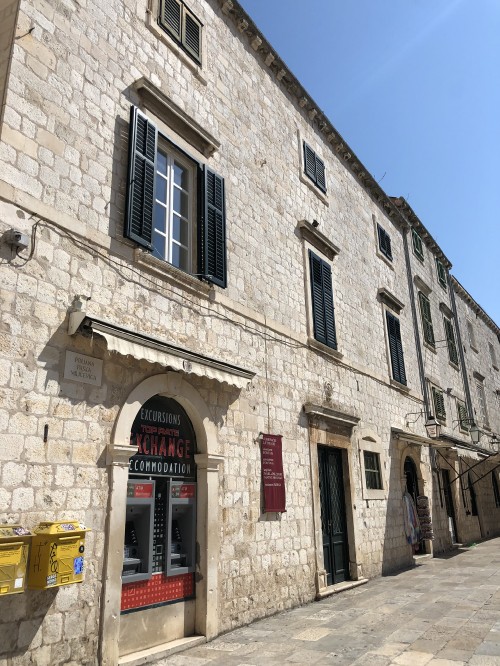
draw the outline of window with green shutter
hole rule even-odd
[[[126,216],[124,235],[148,250],[156,257],[169,263],[179,269],[222,287],[226,287],[226,233],[224,179],[208,167],[192,159],[159,132],[153,122],[135,106],[131,110],[128,178]]]
[[[309,249],[310,274],[312,307],[314,338],[318,341],[334,349],[337,349],[337,345],[335,325],[332,280],[331,266],[311,251]]]
[[[436,267],[438,279],[439,284],[446,290],[447,290],[447,281],[446,270],[443,263],[438,259],[436,257]]]
[[[422,240],[420,236],[416,230],[412,227],[412,242],[414,254],[423,262],[424,260],[424,253]]]
[[[392,255],[391,240],[389,235],[381,226],[377,224],[377,228],[379,247],[381,253],[392,262]]]
[[[444,395],[442,391],[432,386],[433,406],[434,404],[435,417],[441,420],[446,420],[446,413]]]
[[[463,402],[457,400],[457,411],[460,431],[461,430],[467,433],[470,429],[470,425],[468,413],[466,406]]]
[[[305,173],[322,192],[326,193],[326,187],[325,166],[323,160],[321,160],[312,148],[305,142],[303,143],[304,155],[304,169]]]
[[[435,346],[435,340],[433,330],[432,318],[431,313],[430,302],[426,295],[422,292],[418,292],[419,301],[421,316],[424,340],[433,347]]]
[[[448,349],[448,353],[450,362],[457,366],[459,365],[458,351],[455,339],[453,324],[449,318],[445,317],[443,319],[444,323],[445,333]]]
[[[159,25],[174,38],[177,43],[194,59],[201,64],[201,54],[202,24],[192,12],[188,9],[184,3],[179,0],[160,0],[160,10],[158,20]]]
[[[406,385],[406,379],[403,350],[402,345],[399,319],[386,310],[386,316],[388,336],[393,378],[395,380],[402,384]]]

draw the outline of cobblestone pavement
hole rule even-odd
[[[170,657],[159,663],[168,666],[267,666],[289,664],[307,665],[406,666],[500,666],[500,539],[494,539],[447,556],[426,560],[411,570],[374,580],[365,585],[308,605],[261,620],[220,637],[211,642]]]

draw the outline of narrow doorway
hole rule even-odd
[[[417,505],[417,498],[420,494],[418,481],[417,469],[414,460],[407,455],[404,465],[404,471],[406,487],[406,490],[412,498],[415,508]],[[414,552],[418,554],[426,554],[425,542],[424,540],[420,540],[414,547]]]
[[[318,455],[321,513],[323,546],[324,566],[327,573],[327,585],[335,584],[350,579],[349,567],[348,542],[344,484],[343,474],[342,453],[341,449],[326,447],[318,447]]]
[[[455,513],[453,501],[449,470],[442,468],[441,472],[445,502],[448,519],[449,527],[452,543],[456,544],[458,540],[457,535]]]

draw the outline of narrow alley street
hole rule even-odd
[[[405,666],[500,666],[500,539],[496,538],[446,556],[426,560],[411,570],[373,580],[367,584],[309,605],[265,619],[222,636],[211,642],[172,656],[158,663],[167,666],[266,666],[288,664],[312,665]]]

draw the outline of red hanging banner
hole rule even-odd
[[[262,475],[264,491],[264,507],[265,512],[286,512],[286,502],[285,485],[282,460],[282,437],[279,435],[263,434],[261,445],[261,457]]]

